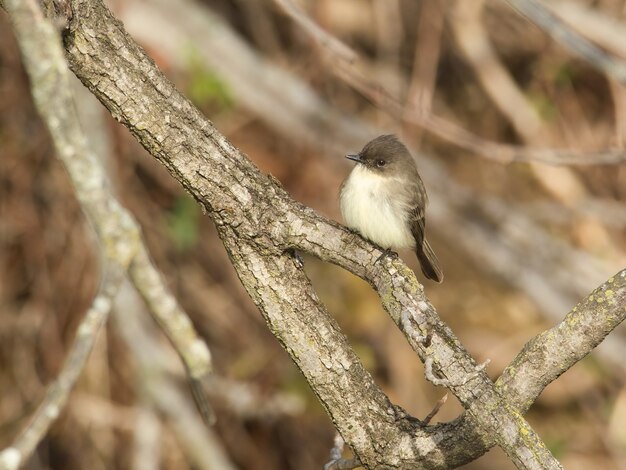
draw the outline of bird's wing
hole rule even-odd
[[[419,207],[415,207],[410,213],[409,219],[409,223],[411,231],[416,243],[416,247],[421,247],[423,243],[424,239],[425,229],[425,221],[424,212],[423,208]]]

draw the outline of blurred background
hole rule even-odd
[[[351,167],[342,155],[358,151],[369,138],[382,133],[396,133],[412,148],[430,196],[427,231],[447,277],[442,285],[425,282],[427,296],[478,362],[490,358],[489,374],[495,379],[528,339],[559,321],[575,304],[626,263],[626,167],[622,150],[626,133],[626,89],[571,54],[501,1],[310,0],[297,3],[269,0],[109,0],[108,5],[169,78],[263,171],[277,177],[296,199],[339,222],[338,188]],[[268,330],[240,284],[211,222],[171,176],[76,82],[77,105],[92,146],[101,157],[119,197],[140,222],[152,257],[213,353],[217,379],[208,389],[219,420],[205,442],[193,443],[184,423],[197,421],[181,364],[132,291],[123,291],[107,328],[101,335],[69,403],[25,468],[84,469],[168,468],[318,469],[329,460],[335,429],[293,363]],[[0,10],[0,449],[10,444],[40,402],[49,383],[56,375],[100,280],[92,236],[46,130],[36,112],[8,18]],[[548,387],[528,414],[528,420],[567,469],[626,469],[626,331],[617,329],[599,349]],[[392,400],[420,419],[426,416],[446,391],[425,382],[422,366],[367,284],[344,271],[307,257],[304,268],[369,371]],[[626,1],[549,2],[550,7],[565,23],[609,52],[626,59]],[[157,348],[164,386],[156,386],[148,363],[132,351],[136,345]],[[509,469],[514,465],[496,448],[465,469]],[[451,396],[433,421],[447,421],[458,416],[462,408]],[[306,21],[310,18],[345,44],[329,42]],[[422,276],[413,253],[401,251],[402,258]],[[182,400],[154,398],[172,387]]]

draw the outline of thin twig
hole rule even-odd
[[[622,59],[610,54],[596,46],[571,28],[538,0],[505,0],[513,7],[571,52],[589,63],[594,67],[609,76],[613,77],[623,84],[626,84],[626,62]]]
[[[398,0],[374,0],[372,4],[375,28],[376,48],[376,66],[374,74],[381,81],[386,81],[393,91],[395,95],[399,95],[403,92],[401,80],[386,80],[386,78],[397,77],[401,67],[400,52],[405,34],[402,19],[402,6]]]
[[[113,299],[117,293],[124,276],[124,268],[116,263],[110,263],[101,286],[100,291],[78,328],[74,341],[57,378],[49,385],[45,396],[27,426],[11,445],[0,453],[0,470],[11,470],[20,467],[33,452],[61,411],[66,405],[70,392],[83,369],[95,342],[98,333],[108,318]]]
[[[129,276],[135,287],[147,305],[149,310],[166,334],[181,358],[192,380],[202,380],[211,370],[211,359],[210,352],[204,340],[199,337],[188,316],[172,293],[168,289],[160,274],[152,262],[144,245],[141,245],[129,268]]]
[[[158,470],[161,466],[162,453],[161,444],[162,426],[155,412],[146,404],[137,407],[136,417],[134,421],[133,434],[134,432],[134,442],[132,470]]]
[[[596,151],[580,151],[561,149],[539,148],[532,148],[495,142],[483,138],[445,119],[433,114],[422,114],[420,110],[411,108],[405,108],[399,100],[390,95],[382,85],[363,76],[352,66],[337,62],[332,70],[343,80],[377,105],[382,107],[395,116],[401,116],[405,121],[410,122],[423,128],[430,133],[485,158],[502,163],[510,163],[516,161],[535,161],[555,165],[583,165],[616,164],[626,160],[626,151],[621,148],[612,148]]]
[[[556,135],[549,126],[545,125],[539,114],[498,57],[483,24],[482,16],[485,0],[456,0],[450,23],[455,34],[457,46],[474,72],[482,88],[526,144],[533,145],[549,145],[556,141]],[[567,202],[586,192],[584,187],[572,169],[556,168],[548,168],[531,161],[530,170],[545,190],[559,199]],[[561,182],[558,186],[553,183],[556,179]]]
[[[321,45],[331,50],[340,58],[348,62],[356,61],[357,55],[354,50],[335,37],[329,34],[324,30],[315,22],[308,17],[301,9],[290,0],[273,0],[281,9],[306,31]]]
[[[342,458],[342,454],[344,449],[344,440],[338,432],[334,439],[334,444],[330,452],[330,461],[323,466],[324,470],[350,470],[361,466],[360,462],[357,458],[347,459]]]
[[[14,25],[26,67],[31,79],[35,102],[51,133],[58,155],[66,167],[76,191],[77,197],[98,235],[105,269],[100,291],[79,327],[76,338],[57,379],[50,385],[46,396],[27,427],[11,446],[2,453],[4,464],[9,455],[7,466],[22,462],[31,454],[67,401],[70,392],[84,366],[100,329],[106,322],[111,304],[129,267],[137,285],[183,358],[192,378],[197,379],[205,376],[210,367],[210,357],[207,346],[198,338],[190,323],[171,294],[166,289],[141,243],[138,225],[132,217],[115,199],[105,173],[96,156],[86,143],[73,102],[71,85],[58,34],[53,25],[44,18],[38,5],[32,0],[21,2],[7,0],[6,6]],[[205,417],[209,416],[206,399],[197,401]]]
[[[439,399],[429,414],[422,420],[422,424],[426,425],[430,423],[430,422],[436,415],[447,401],[448,397],[448,393],[445,393],[441,399]]]
[[[486,158],[503,163],[509,163],[515,161],[536,161],[554,165],[585,165],[616,164],[626,160],[626,151],[621,148],[582,151],[563,149],[539,148],[531,148],[500,143],[485,139],[445,119],[412,106],[405,106],[398,98],[393,96],[378,82],[365,77],[355,68],[359,58],[356,54],[352,60],[346,60],[345,55],[337,52],[337,48],[332,45],[334,40],[339,41],[334,36],[322,29],[302,12],[298,10],[298,16],[292,16],[309,36],[310,35],[319,43],[328,46],[327,50],[333,63],[332,71],[351,86],[395,117],[419,126],[434,135]],[[279,4],[288,0],[273,0]]]
[[[108,183],[98,164],[97,159],[87,145],[79,125],[72,98],[68,69],[65,63],[59,37],[52,24],[43,18],[39,5],[33,0],[7,0],[5,4],[14,26],[26,68],[30,77],[36,106],[48,126],[58,154],[69,174],[79,200],[88,218],[95,228],[102,250],[103,277],[99,292],[78,328],[75,339],[57,379],[49,387],[45,397],[27,427],[8,449],[4,450],[0,462],[7,468],[15,468],[28,458],[65,405],[71,390],[84,366],[97,337],[97,333],[107,320],[113,299],[117,293],[127,268],[138,247],[138,227],[132,218],[111,196]]]
[[[136,361],[142,380],[137,382],[140,392],[157,411],[167,419],[182,446],[190,457],[195,467],[203,469],[222,469],[226,470],[235,468],[213,430],[203,424],[190,405],[187,397],[177,385],[173,376],[169,374],[167,352],[155,338],[146,316],[140,315],[141,305],[136,293],[126,285],[116,301],[114,323]]]
[[[450,15],[450,22],[458,47],[491,100],[511,124],[517,133],[528,143],[538,142],[538,136],[543,124],[541,118],[536,110],[527,99],[497,56],[482,22],[482,14],[485,0],[455,0],[453,10]]]
[[[432,106],[441,48],[441,43],[444,21],[444,6],[442,0],[434,0],[421,3],[413,65],[412,76],[409,83],[409,89],[407,95],[407,109],[416,109],[423,115],[428,115],[432,113]]]

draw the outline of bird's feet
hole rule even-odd
[[[294,250],[290,250],[292,255],[293,255],[295,264],[298,269],[302,269],[304,266],[304,260],[297,250],[293,249]]]
[[[387,248],[385,249],[384,249],[380,256],[376,259],[375,264],[380,262],[381,261],[385,258],[389,258],[393,260],[397,259],[398,257],[398,253],[391,250],[391,249]]]

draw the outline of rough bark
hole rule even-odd
[[[607,302],[593,311],[594,303],[570,314],[574,323],[535,339],[523,352],[501,381],[500,389],[540,376],[535,385],[504,399],[486,375],[477,366],[427,300],[413,273],[399,260],[374,263],[381,251],[365,240],[292,200],[276,180],[262,175],[246,157],[234,147],[167,81],[100,1],[76,0],[71,2],[73,12],[64,38],[68,60],[75,74],[135,136],[201,204],[214,221],[240,279],[272,330],[297,364],[347,442],[366,466],[380,468],[452,468],[473,459],[497,442],[520,468],[561,468],[514,407],[530,404],[547,383],[545,377],[555,377],[575,363],[582,344],[590,351],[623,317],[626,292],[624,272],[608,283],[616,287],[602,289]],[[290,253],[295,247],[341,266],[368,281],[379,292],[384,307],[404,332],[418,355],[433,368],[431,379],[447,385],[468,411],[465,417],[450,424],[426,427],[389,402],[360,363],[335,322],[317,298],[308,278]],[[571,348],[554,349],[554,345],[571,338]],[[555,360],[535,363],[542,354]],[[594,329],[590,339],[582,342],[588,329]],[[589,326],[609,318],[599,329]]]

